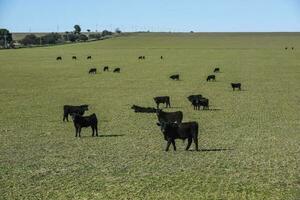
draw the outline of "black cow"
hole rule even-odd
[[[109,67],[108,66],[104,66],[103,71],[109,71]]]
[[[168,78],[175,80],[179,80],[179,74],[174,74],[176,75],[172,75]]]
[[[83,116],[76,114],[72,114],[73,122],[74,122],[75,132],[75,137],[79,136],[80,138],[81,136],[81,129],[84,127],[91,127],[92,129],[92,137],[94,137],[96,132],[96,136],[98,136],[98,121],[97,117],[95,113],[91,114],[93,115],[87,116]]]
[[[63,57],[59,56],[55,59],[58,60],[62,60],[62,58]]]
[[[192,102],[193,106],[197,108],[198,108],[199,111],[201,106],[203,107],[203,110],[206,109],[208,110],[209,108],[209,99],[203,97],[197,101]]]
[[[176,150],[175,139],[179,139],[184,140],[188,139],[188,143],[185,150],[189,150],[189,149],[193,140],[195,144],[195,150],[198,151],[198,134],[199,128],[198,123],[193,121],[194,122],[185,122],[180,124],[174,123],[167,123],[163,122],[161,123],[157,123],[157,125],[161,127],[161,131],[164,135],[164,139],[167,141],[167,145],[165,151],[168,151],[171,144],[172,143],[175,152]]]
[[[160,56],[160,59],[163,59],[163,56]]]
[[[116,68],[112,71],[115,73],[120,73],[120,68]]]
[[[291,47],[292,50],[294,50],[294,47]]]
[[[72,59],[76,60],[78,58],[76,56],[72,56]]]
[[[82,116],[86,110],[87,112],[88,110],[88,105],[73,106],[71,105],[64,105],[63,108],[64,113],[63,114],[63,121],[65,121],[65,118],[68,122],[68,115],[74,114],[78,114]]]
[[[171,107],[170,104],[170,97],[168,96],[157,96],[159,97],[155,97],[153,98],[156,104],[157,104],[157,108],[159,108],[159,104],[161,103],[166,104],[166,109],[167,107]]]
[[[183,117],[183,113],[181,111],[171,112],[165,112],[159,109],[157,109],[157,112],[156,112],[158,120],[161,124],[163,122],[167,123],[167,122],[171,123],[175,123],[175,122],[179,124],[182,122]]]
[[[134,112],[145,113],[154,113],[158,112],[158,110],[152,107],[143,107],[135,105],[134,105],[130,108],[134,110]]]
[[[231,83],[231,85],[233,89],[234,92],[235,88],[239,88],[237,89],[241,90],[241,83]]]
[[[92,59],[92,57],[91,56],[87,56],[87,59]]]
[[[196,103],[192,103],[195,102],[200,101],[200,100],[202,97],[202,95],[200,94],[196,95],[191,95],[186,98],[191,102],[191,103],[194,107],[194,109],[197,109],[199,107],[194,105]]]
[[[96,74],[97,73],[97,69],[95,68],[91,68],[88,73],[91,74]]]
[[[138,59],[141,60],[145,60],[145,56],[139,56]]]
[[[216,79],[215,75],[209,75],[206,80],[209,81],[213,80],[214,82]]]
[[[288,47],[285,47],[285,50],[288,50]]]
[[[220,68],[215,68],[214,71],[214,73],[220,72]]]

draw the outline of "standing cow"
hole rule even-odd
[[[159,109],[159,104],[161,103],[166,104],[166,108],[169,107],[171,107],[170,102],[170,97],[168,96],[157,96],[159,97],[155,97],[153,98],[156,104],[157,104],[157,108]]]

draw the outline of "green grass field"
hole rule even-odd
[[[300,136],[300,33],[257,34],[245,33],[162,34],[144,33],[97,42],[38,48],[0,51],[0,199],[173,199],[238,199],[295,200],[300,199]],[[136,114],[130,108],[132,104],[144,106],[155,106],[153,96],[170,95],[172,108],[166,111],[183,111],[185,121],[197,121],[200,125],[199,145],[202,151],[183,151],[187,143],[177,140],[177,151],[164,152],[166,143],[156,123],[157,119],[154,114]],[[63,104],[90,104],[90,109],[87,114],[96,113],[100,121],[100,138],[91,138],[91,129],[83,129],[82,138],[76,138],[72,122],[62,123]],[[211,111],[195,111],[185,97],[198,92],[211,100]],[[117,74],[100,72],[94,76],[87,73],[88,69],[95,66],[100,70],[105,65],[121,67],[121,73]],[[217,81],[209,83],[205,81],[207,75],[211,74],[215,66],[219,66],[222,72],[217,75]],[[232,92],[230,82],[241,82],[243,91]],[[182,81],[172,81],[167,77],[174,73],[180,73]],[[146,61],[137,61],[138,55],[146,55]],[[285,46],[294,46],[295,50],[284,50]],[[71,55],[77,55],[78,61],[71,60]],[[59,55],[63,57],[62,61],[54,60]],[[87,55],[92,55],[92,60],[85,60]],[[165,60],[158,59],[162,54]]]

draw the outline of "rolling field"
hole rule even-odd
[[[248,199],[300,200],[300,113],[300,33],[222,34],[207,33],[199,34],[166,34],[143,33],[96,42],[39,48],[0,51],[0,199],[201,199]],[[164,152],[166,143],[156,123],[157,119],[155,114],[136,114],[130,108],[132,104],[155,107],[153,96],[170,95],[172,108],[164,109],[168,111],[183,111],[184,121],[196,121],[200,124],[199,146],[202,151],[184,151],[187,142],[176,141],[177,151]],[[75,138],[73,122],[62,122],[63,114],[62,106],[66,104],[74,105],[83,104],[90,104],[87,114],[96,113],[100,122],[100,138],[91,138],[91,129],[83,129],[81,138]],[[211,106],[209,111],[195,111],[185,97],[198,92],[209,99]],[[106,65],[121,67],[121,74],[104,73],[101,68]],[[206,78],[217,65],[222,71],[216,75],[217,82],[206,82]],[[242,82],[242,91],[233,92],[230,86],[230,82]],[[178,72],[181,76],[181,81],[172,81],[167,77]],[[88,71],[92,66],[102,71],[95,75],[88,75]],[[139,55],[145,55],[147,60],[141,61],[136,60]],[[287,46],[294,46],[295,50],[283,50]],[[63,61],[55,61],[56,56],[63,56]],[[72,55],[77,55],[78,61],[71,60]],[[91,55],[94,59],[86,60],[86,55]],[[162,54],[165,60],[158,59]]]

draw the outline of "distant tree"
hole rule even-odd
[[[32,34],[28,34],[30,35],[26,35],[21,41],[20,39],[20,43],[26,46],[31,45],[36,45],[40,43],[40,37],[39,39],[36,35]]]
[[[102,33],[103,38],[105,36],[107,36],[114,34],[113,33],[107,30],[103,30]]]
[[[80,41],[84,41],[84,42],[88,40],[88,37],[86,35],[82,34],[79,35],[79,39]]]
[[[58,33],[51,33],[47,34],[41,37],[41,40],[43,44],[55,44],[60,43],[62,38],[60,34]]]
[[[81,32],[81,27],[78,25],[74,25],[74,30],[75,28],[74,33],[76,34],[80,34]]]
[[[7,48],[8,48],[13,39],[12,38],[12,34],[8,31],[10,30],[4,29],[0,29],[0,46]]]
[[[70,34],[64,35],[65,40],[67,40],[71,42],[73,42],[77,41],[79,36],[73,33],[68,33]]]
[[[87,31],[89,34],[91,30],[89,29],[87,29]]]
[[[102,38],[100,37],[102,37],[100,33],[91,33],[93,34],[89,34],[89,38],[93,39],[97,39],[98,40]]]
[[[118,28],[116,28],[115,33],[119,34],[123,32]]]

